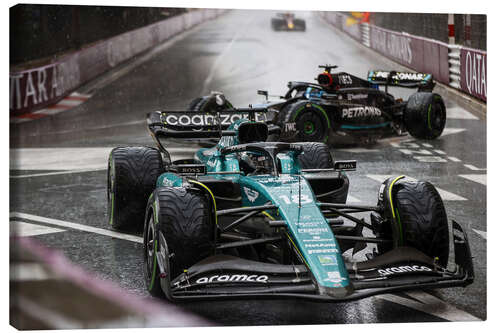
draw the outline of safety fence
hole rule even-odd
[[[228,10],[222,9],[199,9],[164,20],[102,41],[78,51],[67,55],[47,65],[20,71],[10,72],[10,103],[9,107],[11,115],[20,115],[34,111],[55,103],[88,81],[109,70],[121,63],[141,53],[198,24],[216,17]]]
[[[458,45],[445,43],[440,41],[385,29],[368,23],[352,23],[345,14],[337,12],[319,12],[326,21],[364,45],[378,52],[392,60],[416,71],[432,74],[437,81],[450,86],[486,102],[487,98],[487,52]]]

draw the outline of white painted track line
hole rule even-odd
[[[465,201],[469,199],[467,199],[458,195],[442,189],[438,187],[436,187],[437,190],[441,196],[443,200],[450,201]],[[381,182],[390,177],[397,176],[399,175],[380,175],[368,174],[366,176],[376,181]],[[411,177],[406,176],[406,179],[413,181],[417,180],[416,179]]]
[[[47,234],[60,232],[64,232],[66,230],[61,229],[44,226],[28,223],[20,221],[12,220],[10,223],[10,236],[14,236],[25,237]]]
[[[453,108],[448,108],[446,111],[446,118],[449,119],[456,119],[475,120],[479,120],[479,118],[470,113],[464,109],[459,107],[451,107]]]
[[[486,240],[487,238],[487,232],[479,230],[472,228],[472,230],[478,234],[483,238]]]
[[[361,200],[353,196],[348,194],[347,201],[346,199],[347,203],[357,203],[361,202]]]
[[[381,299],[405,306],[450,321],[479,321],[482,320],[464,311],[458,309],[434,296],[421,291],[413,291],[409,292],[406,292],[406,294],[418,300],[418,302],[414,300],[408,299],[397,295],[389,294],[374,296],[377,298]]]
[[[10,170],[50,170],[57,171],[80,170],[98,169],[107,168],[109,154],[113,148],[111,147],[97,147],[85,148],[32,148],[10,149]],[[168,149],[172,156],[178,155],[183,157],[194,154],[199,148],[189,147],[177,147]]]
[[[45,176],[49,176],[66,174],[81,173],[98,171],[107,170],[107,168],[94,168],[92,169],[82,169],[76,170],[60,171],[44,173],[39,173],[20,175],[11,175],[10,178],[27,178]]]
[[[473,165],[469,164],[464,164],[464,166],[471,170],[476,171],[485,171],[488,169],[484,168],[479,168]]]
[[[487,184],[487,175],[485,174],[461,174],[460,177],[476,182],[486,186]]]
[[[464,128],[445,128],[441,135],[442,136],[454,134],[455,134],[462,132],[467,130]]]
[[[110,237],[115,238],[121,239],[138,243],[143,243],[143,238],[138,236],[115,232],[110,230],[98,228],[81,224],[49,218],[18,212],[11,212],[10,215],[11,218],[20,218],[62,227],[83,231],[97,234]]]

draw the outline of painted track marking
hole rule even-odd
[[[143,238],[138,236],[121,233],[105,229],[98,228],[81,224],[49,218],[24,213],[16,212],[11,212],[10,215],[11,218],[19,218],[52,225],[83,231],[97,234],[110,237],[115,238],[121,239],[138,243],[143,243]]]
[[[485,174],[462,174],[458,176],[481,184],[486,186],[487,184],[487,175]]]
[[[468,199],[442,189],[438,187],[436,187],[436,188],[443,200],[452,201],[464,201],[468,200]],[[385,179],[396,175],[382,175],[368,174],[367,177],[382,183]],[[417,179],[410,177],[406,176],[405,178],[411,181],[415,181]]]
[[[465,128],[445,128],[441,135],[442,136],[454,134],[456,134],[468,130]]]
[[[15,220],[10,221],[10,235],[13,236],[25,237],[34,236],[53,233],[62,232],[66,231],[66,230],[55,228],[38,225],[24,222]]]
[[[32,177],[49,176],[66,174],[81,173],[98,171],[107,170],[107,168],[94,168],[92,169],[82,169],[76,170],[60,171],[44,173],[27,174],[23,175],[11,175],[10,178],[28,178]]]
[[[407,295],[417,300],[417,301],[408,299],[394,294],[379,295],[374,297],[381,299],[405,306],[449,321],[479,321],[482,320],[445,302],[437,297],[421,291],[411,291],[406,293]]]
[[[487,238],[487,232],[485,231],[483,231],[472,228],[472,230],[478,234],[483,238],[486,240]]]
[[[348,203],[357,203],[361,202],[361,200],[349,194],[348,193],[347,202]]]
[[[469,164],[464,164],[464,166],[471,170],[476,171],[485,171],[488,169],[484,168],[479,168],[473,165]]]
[[[41,170],[45,171],[49,170],[54,171],[85,170],[92,169],[107,168],[109,154],[114,147],[82,147],[78,148],[30,148],[10,149],[10,170]],[[167,150],[172,154],[172,159],[178,155],[184,157],[189,154],[193,154],[200,148],[190,147],[176,147]]]
[[[451,119],[463,119],[468,120],[466,119],[475,120],[479,120],[479,118],[462,108],[458,107],[451,107],[453,108],[448,108],[446,111],[446,118]]]

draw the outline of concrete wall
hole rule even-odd
[[[223,14],[227,10],[221,9],[201,9],[176,16],[99,42],[91,46],[67,55],[48,65],[10,73],[10,115],[20,115],[34,111],[55,103],[83,84],[128,59],[149,49],[198,24]]]

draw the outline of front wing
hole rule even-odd
[[[160,250],[157,254],[162,288],[168,299],[175,301],[228,299],[241,298],[296,298],[322,302],[343,302],[355,300],[379,294],[396,292],[413,289],[464,287],[473,282],[474,277],[472,259],[467,237],[460,225],[454,221],[452,222],[455,259],[454,267],[449,270],[434,264],[433,260],[418,250],[407,247],[400,247],[367,261],[346,265],[350,279],[347,295],[338,297],[327,295],[318,288],[306,265],[283,265],[258,262],[225,255],[215,255],[205,259],[191,267],[182,274],[172,280],[166,269],[169,256],[165,246],[160,246]],[[160,242],[166,242],[160,233]]]

